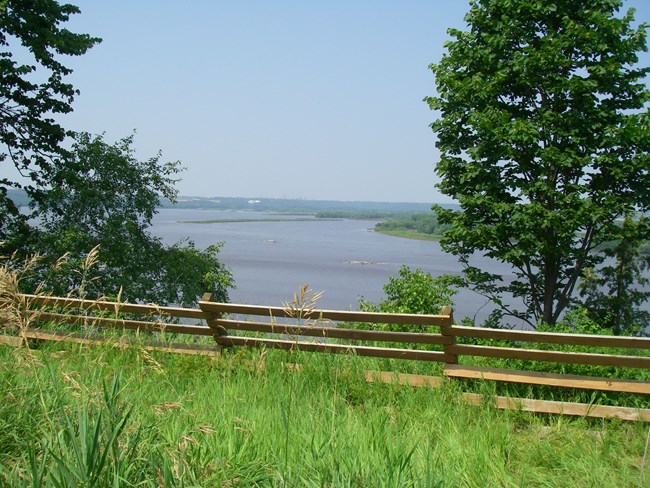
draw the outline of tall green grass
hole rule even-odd
[[[147,352],[140,348],[86,347],[67,344],[44,344],[35,350],[0,347],[0,479],[4,486],[101,486],[216,486],[447,487],[524,486],[599,487],[650,486],[650,469],[642,464],[648,425],[643,423],[573,419],[496,410],[488,401],[481,407],[468,406],[453,386],[431,389],[366,383],[360,369],[373,366],[353,356],[243,349],[234,349],[215,359]],[[301,365],[298,369],[286,367],[288,363]]]

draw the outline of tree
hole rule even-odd
[[[642,256],[640,246],[639,231],[647,219],[642,216],[640,223],[635,222],[631,216],[626,216],[622,223],[622,233],[621,240],[605,247],[603,252],[608,259],[598,270],[587,269],[579,286],[580,294],[584,299],[584,307],[589,317],[611,331],[614,335],[627,334],[637,334],[645,329],[650,322],[650,312],[641,308],[642,304],[650,298],[650,292],[644,289],[650,281],[643,273],[650,265],[650,256]]]
[[[465,267],[465,277],[474,289],[499,304],[505,313],[525,320],[534,326],[540,321],[553,326],[570,303],[584,269],[596,267],[605,257],[596,250],[604,242],[621,240],[622,227],[617,223],[623,216],[650,210],[650,120],[646,107],[650,94],[643,81],[649,69],[636,67],[638,51],[646,51],[646,24],[633,28],[633,11],[617,18],[622,2],[614,0],[563,0],[553,1],[473,0],[466,18],[469,31],[451,29],[447,52],[439,63],[430,66],[436,78],[437,95],[424,99],[441,115],[432,125],[441,155],[435,171],[441,179],[439,190],[459,201],[461,212],[436,207],[441,223],[452,224],[441,242],[443,249],[458,256]],[[472,265],[475,254],[482,254],[512,266],[516,277],[510,283],[501,275],[488,273]],[[505,304],[506,294],[524,301],[523,310]],[[648,239],[648,227],[639,230],[641,239]]]
[[[452,297],[458,292],[457,288],[463,283],[461,278],[451,275],[442,275],[434,278],[428,273],[420,269],[411,270],[407,265],[400,266],[399,276],[390,276],[388,281],[383,287],[385,296],[378,304],[374,304],[361,297],[359,300],[360,310],[387,313],[434,314],[439,314],[444,306],[449,306],[453,304]],[[405,331],[422,331],[422,326],[402,325],[385,325],[386,330]]]
[[[5,167],[10,162],[28,181],[24,187],[32,199],[40,200],[43,190],[51,180],[53,172],[64,164],[66,152],[61,145],[68,133],[52,118],[53,114],[65,114],[72,110],[71,104],[78,93],[64,78],[73,71],[60,63],[63,55],[81,55],[101,40],[86,34],[75,34],[60,26],[73,14],[79,13],[79,9],[72,5],[61,5],[54,0],[7,0],[0,3],[0,164]],[[4,177],[0,178],[0,242],[4,251],[16,251],[30,232],[26,215],[21,214],[8,194],[8,189],[21,187],[21,183],[7,177],[8,171],[3,171]]]
[[[234,286],[230,271],[217,260],[220,244],[199,251],[191,240],[168,247],[148,231],[161,198],[176,200],[175,176],[180,170],[179,162],[161,163],[161,154],[140,162],[134,155],[132,135],[110,145],[100,136],[81,133],[76,135],[69,158],[61,169],[66,174],[60,177],[55,173],[37,208],[41,221],[36,248],[45,256],[43,272],[35,278],[41,280],[61,255],[66,255],[67,266],[59,266],[55,279],[48,279],[48,289],[57,295],[77,291],[83,284],[85,293],[93,296],[121,294],[124,300],[190,305],[204,292],[212,292],[217,301],[228,301],[228,288]],[[76,271],[91,249],[98,246],[98,267],[91,273],[93,280],[84,280]]]
[[[61,26],[80,10],[72,5],[60,5],[56,0],[8,0],[0,3],[0,164],[12,163],[24,177],[19,181],[6,176],[0,180],[0,253],[18,253],[20,258],[37,252],[43,256],[33,282],[49,277],[47,281],[50,291],[63,294],[74,290],[95,295],[117,295],[121,290],[123,299],[186,304],[193,303],[202,292],[212,292],[217,300],[227,300],[232,281],[231,272],[217,260],[220,244],[201,251],[191,242],[184,242],[168,247],[147,231],[161,198],[175,199],[174,178],[180,168],[178,163],[160,163],[160,154],[146,161],[138,161],[134,156],[132,135],[110,146],[101,137],[68,132],[53,119],[54,115],[70,113],[77,90],[64,80],[72,71],[60,61],[67,55],[81,55],[101,40],[85,34],[75,34]],[[30,200],[31,213],[21,213],[12,198],[13,188],[25,188]],[[92,280],[78,270],[85,268],[92,248],[97,248],[98,264],[92,272]],[[68,137],[74,137],[72,149],[64,149]],[[30,225],[29,217],[38,217],[39,226]]]

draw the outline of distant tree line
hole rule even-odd
[[[316,218],[344,219],[361,220],[382,220],[392,218],[401,215],[403,212],[397,212],[377,210],[371,210],[351,209],[349,210],[344,209],[340,210],[326,210],[318,211],[315,215]]]
[[[451,227],[447,224],[441,224],[438,219],[435,213],[431,212],[427,213],[409,213],[397,214],[385,221],[375,224],[375,230],[380,232],[385,231],[409,231],[422,234],[439,236]]]
[[[299,214],[307,214],[319,216],[322,212],[324,218],[364,218],[368,215],[371,219],[380,218],[403,212],[426,212],[430,210],[431,204],[425,203],[408,203],[353,201],[314,200],[253,197],[224,197],[217,196],[209,198],[199,197],[184,197],[173,202],[165,199],[161,201],[162,206],[176,208],[202,208],[248,210],[276,212]]]

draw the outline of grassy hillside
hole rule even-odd
[[[515,486],[610,487],[635,486],[650,482],[648,467],[643,482],[640,471],[648,426],[642,423],[602,421],[539,416],[467,405],[452,387],[434,390],[365,383],[358,369],[360,363],[356,357],[236,349],[215,360],[109,347],[95,348],[56,344],[43,345],[33,352],[0,346],[0,379],[4,399],[0,404],[0,481],[8,486],[61,486],[345,486],[456,487]],[[301,363],[300,370],[287,370],[286,363]]]

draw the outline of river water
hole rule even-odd
[[[253,212],[193,209],[160,209],[153,222],[152,233],[162,238],[165,243],[172,244],[183,238],[190,238],[201,248],[220,242],[224,243],[219,259],[232,270],[237,288],[230,293],[231,301],[239,303],[276,306],[292,299],[294,294],[306,282],[314,292],[324,292],[318,303],[319,308],[338,309],[357,309],[359,295],[375,303],[383,297],[382,287],[391,275],[397,275],[401,265],[419,268],[436,276],[443,274],[460,274],[461,268],[456,258],[443,252],[437,242],[399,238],[373,232],[375,221],[351,220],[304,220],[304,216],[290,216]],[[462,290],[455,297],[454,314],[457,319],[467,316],[483,320],[491,310],[484,298],[468,290]],[[230,219],[275,219],[296,219],[291,221],[207,223],[186,223],[191,220]],[[512,274],[509,267],[485,260],[482,264],[487,271],[499,272],[510,278]]]

